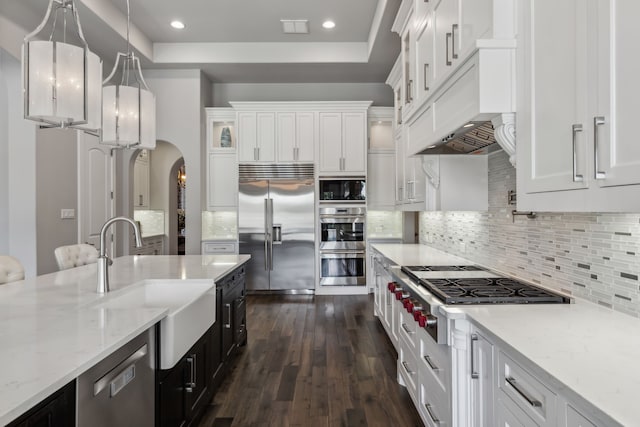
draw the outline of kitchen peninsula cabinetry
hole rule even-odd
[[[67,427],[76,427],[76,381],[74,380],[45,399],[29,411],[7,425],[7,427],[35,427],[44,426]]]
[[[236,112],[230,108],[206,108],[207,122],[207,210],[214,211],[233,211],[237,209],[238,201],[238,179],[237,139],[235,134]]]
[[[635,46],[632,41],[640,5],[631,1],[600,1],[593,5],[575,0],[559,3],[549,0],[523,1],[520,14],[517,64],[518,80],[518,112],[516,133],[518,137],[518,209],[547,211],[624,212],[637,212],[640,208],[640,146],[635,142],[637,94],[640,90],[640,81],[636,78],[640,70],[640,62],[635,55],[622,54]]]

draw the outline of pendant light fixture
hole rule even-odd
[[[98,133],[101,123],[101,98],[102,62],[99,57],[90,51],[83,34],[79,19],[75,0],[50,0],[45,17],[38,27],[24,38],[22,58],[24,106],[24,118],[41,123],[42,127],[63,128],[70,127]],[[75,34],[68,30],[75,26]]]
[[[135,56],[130,44],[130,7],[129,0],[127,0],[127,54],[118,52],[114,68],[111,73],[103,82],[102,97],[102,134],[101,143],[108,145],[129,148],[141,148],[154,149],[156,145],[155,97],[146,84],[142,75],[139,58]]]

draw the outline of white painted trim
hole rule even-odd
[[[402,77],[402,55],[400,54],[396,60],[385,82],[388,85],[394,90],[396,86],[400,81]]]
[[[370,56],[377,36],[379,32],[382,21],[387,3],[387,0],[378,0],[377,6],[371,26],[368,38],[368,50],[367,55]]]
[[[373,106],[368,108],[368,120],[389,120],[393,121],[394,117],[394,107],[389,107]]]
[[[358,111],[367,110],[373,101],[332,101],[320,102],[316,101],[312,102],[301,101],[299,102],[229,102],[236,111],[324,111]]]
[[[156,64],[167,63],[323,63],[327,62],[336,63],[368,63],[368,45],[364,42],[342,43],[268,43],[154,43],[153,59]]]
[[[396,17],[392,26],[391,31],[401,35],[409,21],[409,17],[413,11],[413,0],[403,0],[401,5],[397,13]]]

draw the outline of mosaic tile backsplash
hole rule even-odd
[[[238,231],[237,228],[237,216],[236,212],[226,211],[202,211],[202,240],[236,240]]]
[[[165,212],[161,210],[134,210],[134,220],[139,221],[141,230],[142,237],[152,236],[165,234]]]
[[[402,239],[403,235],[403,217],[401,211],[377,211],[367,210],[366,227],[366,235],[368,239]]]
[[[489,212],[421,212],[419,221],[420,242],[529,281],[560,290],[636,317],[640,317],[640,261],[640,214],[580,213],[538,213],[538,218],[512,217],[513,206],[507,204],[507,191],[516,189],[516,172],[509,162],[506,153],[499,151],[489,155]]]

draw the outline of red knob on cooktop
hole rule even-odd
[[[402,290],[397,290],[396,289],[395,294],[397,300],[401,300],[402,298]]]
[[[426,326],[427,316],[422,312],[420,312],[419,315],[418,322],[420,327],[424,327]]]

